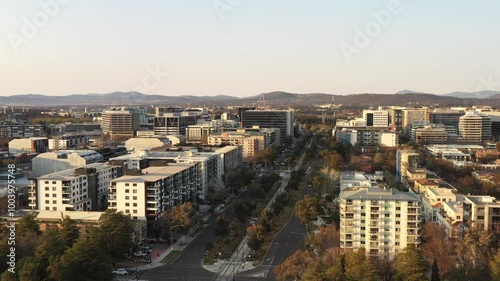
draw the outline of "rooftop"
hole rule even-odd
[[[83,175],[76,175],[75,172],[76,168],[71,168],[73,169],[69,169],[49,174],[43,175],[37,178],[38,179],[43,180],[41,179],[60,180],[71,180],[75,178],[81,177]],[[98,171],[113,167],[115,167],[114,166],[106,164],[107,163],[93,163],[80,167],[83,168],[94,168]]]
[[[169,176],[180,172],[194,166],[196,164],[182,164],[172,163],[165,166],[153,166],[142,170],[142,174],[137,176],[128,175],[112,180],[112,182],[136,182],[140,183],[145,182],[155,182],[159,180],[163,179]]]
[[[365,188],[353,190],[344,190],[342,198],[345,199],[360,199],[377,200],[381,199],[385,200],[398,201],[419,201],[418,197],[412,193],[399,191],[391,189],[386,189],[375,187]]]
[[[103,212],[97,212],[75,211],[54,211],[40,210],[37,216],[36,215],[37,220],[60,220],[68,216],[73,220],[82,221],[98,222]]]

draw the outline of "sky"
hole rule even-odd
[[[165,0],[159,1],[99,0],[0,0],[0,96],[27,94],[63,95],[125,91],[138,91],[148,94],[171,95],[214,95],[249,96],[272,91],[339,94],[378,93],[392,94],[401,90],[410,90],[440,94],[458,91],[500,90],[500,1],[424,0],[318,1],[290,0]]]

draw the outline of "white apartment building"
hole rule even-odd
[[[371,175],[366,174],[362,172],[350,171],[344,171],[346,172],[341,172],[340,177],[340,188],[341,192],[346,189],[349,188],[365,188],[376,187],[377,185],[375,178]]]
[[[149,167],[140,171],[134,175],[126,175],[111,181],[109,195],[109,208],[124,212],[131,215],[132,219],[145,220],[155,220],[157,216],[166,211],[170,211],[172,207],[183,203],[187,201],[195,201],[201,188],[200,179],[197,168],[198,164],[182,164],[172,163],[165,166],[155,166]]]
[[[93,150],[60,150],[58,151],[42,153],[37,156],[32,160],[32,164],[33,176],[36,177],[43,175],[74,168],[85,166],[89,164],[100,162],[103,160],[103,156],[99,153]]]
[[[131,138],[126,141],[125,142],[125,146],[129,152],[130,151],[133,150],[133,151],[137,151],[145,149],[151,149],[166,146],[171,146],[172,142],[166,137],[134,137],[136,138]]]
[[[486,141],[491,139],[492,133],[492,124],[491,117],[487,115],[481,113],[475,112],[468,112],[459,118],[459,141],[467,143],[478,143]]]
[[[474,196],[468,195],[464,197],[463,203],[464,213],[464,217],[465,221],[472,221],[473,226],[477,226],[482,228],[486,230],[492,230],[496,228],[500,227],[500,202],[495,197],[489,196]]]
[[[110,162],[122,165],[131,170],[144,168],[149,166],[148,162],[178,163],[193,164],[197,164],[198,174],[200,175],[201,187],[198,194],[200,198],[204,200],[209,193],[217,186],[224,186],[223,178],[224,172],[224,165],[219,163],[220,159],[220,154],[213,152],[198,152],[197,150],[183,151],[155,151],[143,150],[129,154],[110,159]]]
[[[113,166],[102,163],[94,163],[83,167],[66,170],[44,175],[33,179],[29,193],[29,206],[33,209],[40,210],[63,211],[79,211],[104,210],[106,206],[109,182],[122,174],[121,167]]]
[[[340,247],[343,249],[354,249],[365,248],[370,255],[381,255],[391,257],[411,244],[418,246],[420,242],[421,216],[421,206],[418,198],[415,194],[411,193],[373,187],[374,188],[361,188],[350,190],[344,190],[340,198]]]
[[[49,144],[49,149],[52,150],[56,150],[73,148],[84,145],[88,145],[89,141],[89,138],[84,135],[81,134],[77,135],[66,135],[56,136],[48,140]]]
[[[389,125],[389,112],[386,110],[363,110],[363,118],[365,122],[365,126],[372,127],[388,127]]]
[[[381,146],[390,147],[395,147],[397,146],[399,142],[399,138],[397,133],[395,132],[382,132],[380,136],[380,144]]]

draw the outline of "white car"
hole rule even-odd
[[[144,257],[148,255],[148,253],[140,251],[133,253],[133,256],[138,257]]]
[[[112,272],[113,274],[120,275],[129,275],[129,271],[127,269],[123,268],[120,268]]]

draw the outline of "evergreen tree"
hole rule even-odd
[[[431,281],[438,281],[442,280],[440,278],[438,264],[436,259],[434,259],[432,267],[432,270]]]
[[[396,279],[403,281],[419,281],[426,280],[425,273],[425,265],[426,263],[420,250],[416,248],[413,244],[409,244],[405,249],[396,255],[395,263]]]
[[[491,276],[493,281],[500,281],[500,250],[498,250],[496,254],[494,256],[490,263]]]
[[[215,232],[216,236],[224,237],[228,235],[229,233],[229,222],[226,216],[222,215],[217,217],[216,222]]]
[[[78,222],[74,220],[69,218],[69,216],[66,216],[63,220],[61,224],[60,236],[66,246],[66,247],[71,248],[74,243],[78,239],[79,235],[79,231],[77,223]]]
[[[376,270],[374,266],[368,258],[367,260],[365,249],[361,248],[355,252],[351,252],[346,255],[346,264],[345,269],[346,279],[344,280],[351,281],[369,281],[377,279]]]
[[[86,281],[90,280],[99,281],[108,281],[112,279],[112,269],[109,256],[105,252],[103,248],[94,241],[85,238],[81,238],[60,258],[60,272],[52,271],[56,281],[64,281],[68,280],[77,281]]]

